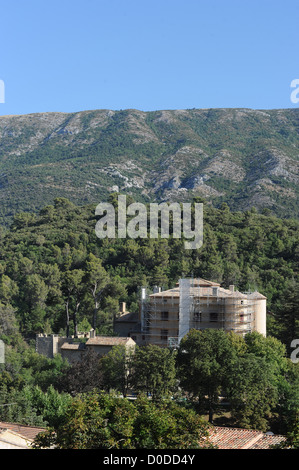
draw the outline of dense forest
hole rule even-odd
[[[208,414],[211,419],[219,410],[218,396],[221,389],[230,400],[230,423],[240,426],[286,433],[294,444],[298,438],[298,366],[289,360],[292,340],[299,337],[298,297],[298,257],[299,253],[298,220],[278,218],[267,210],[260,213],[254,208],[244,212],[232,212],[225,203],[218,209],[198,198],[193,201],[204,203],[204,240],[202,248],[186,251],[183,238],[98,239],[95,233],[95,205],[77,206],[65,198],[56,198],[53,205],[45,206],[38,215],[27,213],[16,215],[9,229],[2,228],[0,239],[1,252],[0,269],[0,337],[6,345],[6,362],[1,365],[0,390],[0,420],[12,421],[52,427],[56,432],[58,446],[77,446],[74,442],[64,442],[75,418],[81,419],[87,406],[90,411],[90,419],[115,422],[123,412],[123,420],[129,413],[132,419],[131,434],[127,439],[127,445],[157,447],[171,445],[177,449],[182,443],[174,432],[172,441],[163,440],[170,430],[166,431],[162,422],[174,422],[173,427],[187,433],[182,422],[196,424],[198,430],[189,436],[191,443],[205,436],[205,427],[196,415]],[[226,336],[222,331],[190,333],[183,341],[184,354],[166,349],[163,355],[151,347],[134,355],[130,375],[122,373],[129,366],[123,362],[124,355],[120,348],[99,362],[89,357],[90,362],[82,365],[70,366],[58,356],[51,360],[35,353],[35,334],[40,333],[76,334],[94,327],[98,334],[113,335],[113,317],[119,313],[119,303],[125,301],[130,311],[138,311],[141,286],[170,288],[183,276],[193,276],[219,282],[225,287],[233,283],[240,291],[257,290],[267,296],[267,339],[253,334],[244,339]],[[151,425],[165,431],[165,436],[154,439],[152,435],[140,440],[140,427],[149,429],[149,413],[154,413],[158,423],[151,421]],[[121,405],[110,391],[114,390],[125,395],[129,387],[141,395],[135,404]],[[113,431],[101,440],[103,446],[119,446]],[[144,393],[154,398],[151,412],[142,397]],[[117,193],[111,193],[109,199],[117,211]],[[106,402],[105,414],[99,415],[97,404]],[[190,370],[200,381],[190,381]],[[211,357],[205,357],[204,350],[211,351]],[[52,433],[44,437],[50,444]],[[196,353],[203,359],[196,361]],[[127,198],[128,205],[134,200]],[[124,384],[124,375],[129,382]]]
[[[185,250],[183,239],[167,238],[99,239],[94,232],[97,219],[94,205],[80,207],[63,198],[56,198],[54,205],[45,206],[38,215],[23,213],[15,217],[10,229],[1,231],[0,289],[1,317],[0,331],[3,336],[16,327],[25,338],[34,337],[37,332],[64,333],[82,328],[81,323],[95,327],[100,334],[112,334],[112,318],[119,310],[119,302],[126,301],[130,311],[137,311],[141,286],[169,288],[173,287],[180,277],[199,277],[221,283],[225,288],[232,284],[241,291],[257,290],[267,297],[268,317],[268,333],[282,340],[288,348],[291,340],[298,337],[298,320],[296,316],[298,261],[299,254],[298,221],[294,219],[280,219],[266,212],[260,215],[254,208],[244,212],[231,212],[225,203],[218,209],[204,203],[204,240],[201,249]],[[110,201],[117,207],[117,194],[110,194]],[[133,201],[127,198],[127,204]]]

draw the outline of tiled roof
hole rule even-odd
[[[210,433],[210,442],[220,449],[269,449],[273,445],[278,444],[284,440],[284,436],[278,435],[269,435],[260,431],[238,428],[220,427],[214,426]]]
[[[70,343],[66,342],[62,344],[61,349],[66,350],[84,350],[85,348],[85,344],[83,343]]]
[[[7,429],[14,432],[27,439],[32,440],[41,432],[43,432],[46,430],[43,428],[31,426],[27,426],[13,423],[1,422],[0,423],[0,429]]]
[[[267,449],[271,446],[279,444],[285,439],[283,436],[277,435],[272,435],[274,436],[269,435],[265,435],[260,439],[257,442],[251,446],[251,449]]]
[[[197,286],[190,286],[190,293],[195,297],[199,297],[214,296],[212,289],[213,286],[209,286],[201,287],[199,291]],[[217,297],[234,298],[239,298],[247,299],[247,295],[238,291],[233,292],[227,289],[217,286],[218,290]],[[162,298],[166,297],[170,298],[175,297],[179,298],[180,294],[180,287],[175,287],[177,288],[170,289],[149,295],[150,298]],[[256,294],[255,298],[259,298]],[[261,296],[260,298],[266,298]]]
[[[220,284],[215,282],[206,280],[201,278],[197,278],[199,279],[192,279],[192,284],[195,286],[200,286],[204,287],[211,286],[215,287],[220,286]],[[178,283],[177,281],[176,286],[179,286],[179,282]]]
[[[178,287],[176,288],[170,289],[163,291],[152,294],[151,293],[149,297],[158,297],[156,298],[163,297],[170,297],[179,296],[179,289]]]
[[[133,312],[127,312],[123,314],[119,317],[114,319],[116,323],[121,322],[137,322],[138,320],[137,314]]]
[[[242,293],[236,290],[231,290],[220,287],[220,284],[205,280],[201,279],[192,279],[190,285],[190,293],[196,297],[204,297],[214,295],[212,288],[217,286],[217,297],[221,297],[235,299],[247,299],[247,298],[255,300],[262,299],[266,299],[266,297],[256,291],[256,292],[248,294]],[[176,283],[176,287],[163,291],[158,292],[156,293],[150,294],[149,298],[175,298],[175,297],[179,298],[180,294],[180,290],[179,283]]]
[[[0,428],[0,450],[5,449],[27,449],[30,447],[27,445],[31,443],[31,441],[16,433],[15,432],[8,429],[4,429]]]
[[[248,297],[254,299],[267,299],[267,297],[256,291],[254,292],[249,294]]]
[[[128,337],[114,337],[96,336],[96,337],[88,339],[86,343],[87,346],[92,345],[100,345],[107,346],[122,345],[127,343],[128,342],[133,342],[132,338]]]

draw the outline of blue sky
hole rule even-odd
[[[299,106],[290,101],[291,81],[299,78],[299,0],[293,0],[50,0],[0,0],[0,79],[5,83],[5,103],[0,103],[0,115],[33,113],[51,111],[71,112],[92,109],[122,109],[133,108],[142,110],[232,107],[243,107],[259,109],[292,108]]]

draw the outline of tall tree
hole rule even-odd
[[[103,385],[108,392],[113,389],[122,393],[126,398],[130,385],[132,370],[132,363],[134,355],[134,348],[129,348],[129,349],[122,345],[119,345],[114,347],[105,355],[100,359],[100,365],[103,376]]]
[[[74,336],[77,337],[78,335],[78,313],[80,305],[84,291],[84,286],[82,282],[84,274],[84,271],[80,269],[75,269],[73,270],[69,270],[64,273],[62,283],[62,289],[64,293],[65,297],[66,321],[66,334],[68,338],[70,335],[70,319],[73,318],[74,332]]]
[[[178,374],[180,378],[180,385],[189,394],[190,398],[195,399],[203,412],[207,408],[209,415],[209,421],[213,422],[213,415],[219,401],[219,397],[224,386],[228,367],[236,354],[235,350],[227,334],[221,330],[216,330],[209,329],[205,330],[191,330],[181,341],[177,356]]]
[[[0,298],[1,302],[5,303],[9,302],[9,303],[18,295],[19,291],[19,289],[17,283],[11,279],[10,278],[10,277],[4,274],[1,275],[0,284]]]
[[[155,345],[148,345],[137,349],[135,354],[133,363],[132,386],[135,391],[148,394],[151,394],[153,400],[156,401],[169,397],[173,392],[176,386],[175,352],[167,348],[161,348]]]
[[[95,389],[100,390],[103,385],[103,373],[100,364],[100,360],[98,354],[93,351],[84,351],[82,359],[71,364],[64,370],[58,381],[58,388],[59,390],[70,394],[74,396],[80,393],[90,392]]]
[[[109,281],[109,277],[105,269],[102,265],[101,260],[91,253],[90,253],[87,259],[86,266],[86,282],[88,286],[89,291],[91,292],[94,304],[92,323],[92,326],[95,331],[96,328],[97,316],[100,304],[101,297]]]
[[[225,394],[230,404],[231,414],[240,427],[250,429],[258,429],[262,431],[267,431],[269,419],[273,417],[275,408],[278,403],[278,391],[273,382],[273,371],[265,359],[251,353],[236,359],[230,363],[230,367],[225,378]]]
[[[281,327],[280,339],[285,343],[289,352],[290,352],[291,344],[292,340],[299,338],[299,294],[298,296],[299,288],[299,283],[294,280],[296,279],[291,279],[288,283],[280,299],[280,304],[277,313],[277,318]]]
[[[10,335],[15,336],[18,332],[19,329],[16,317],[16,312],[14,308],[9,304],[2,304],[0,301],[0,337],[3,335],[8,336]]]

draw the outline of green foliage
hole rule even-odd
[[[110,395],[93,393],[82,397],[77,397],[73,400],[59,424],[36,438],[34,448],[40,448],[52,446],[59,449],[188,449],[204,447],[211,447],[208,440],[207,423],[200,419],[193,411],[189,411],[174,404],[155,404],[142,397],[138,398],[136,402],[130,402],[125,399],[119,399]]]
[[[52,444],[85,448],[89,446],[124,448],[177,448],[194,445],[199,432],[203,432],[200,416],[208,413],[212,422],[224,405],[219,406],[219,397],[224,397],[227,404],[225,410],[230,413],[230,425],[265,431],[269,429],[288,436],[289,441],[296,445],[299,402],[299,368],[286,357],[284,345],[274,338],[252,333],[243,338],[233,333],[227,334],[220,330],[192,330],[181,342],[178,352],[153,346],[138,348],[135,355],[123,347],[115,347],[105,356],[100,359],[95,353],[85,354],[81,362],[70,364],[64,363],[59,355],[50,360],[36,354],[31,348],[18,346],[19,350],[9,346],[6,363],[0,372],[0,420],[49,427],[62,433]],[[129,391],[137,393],[137,399],[131,401]],[[51,429],[46,438],[49,442],[53,437]],[[122,394],[125,398],[116,398],[113,393]],[[97,397],[89,401],[91,396]],[[101,429],[96,428],[97,422]]]
[[[268,431],[269,420],[274,415],[279,399],[277,386],[275,387],[271,368],[264,358],[258,357],[248,352],[244,357],[240,357],[231,364],[231,369],[227,375],[225,386],[225,393],[229,401],[233,419],[237,422],[240,427],[250,429],[258,429],[264,431]]]
[[[227,334],[221,330],[191,330],[181,341],[177,358],[178,376],[180,380],[180,386],[187,392],[189,397],[198,403],[201,412],[208,410],[210,421],[213,421],[213,414],[219,410],[219,397],[224,396],[229,404],[232,422],[244,428],[267,431],[271,425],[278,433],[285,433],[287,429],[292,429],[297,418],[299,408],[298,379],[299,368],[286,357],[286,348],[280,341],[272,337],[267,337],[255,332],[247,334],[244,338],[232,333]]]
[[[227,287],[233,283],[240,291],[257,290],[266,295],[269,312],[268,333],[288,343],[292,335],[298,335],[297,287],[291,285],[298,270],[299,242],[298,237],[298,222],[294,220],[282,220],[272,216],[260,214],[253,210],[245,212],[232,212],[224,204],[219,210],[204,204],[204,242],[202,248],[195,250],[185,250],[183,240],[170,238],[166,239],[98,239],[95,234],[96,219],[93,206],[79,207],[60,197],[54,201],[54,205],[46,207],[35,218],[20,226],[12,226],[0,240],[1,255],[0,266],[0,302],[13,308],[20,331],[26,337],[42,331],[45,326],[54,334],[63,330],[69,334],[78,330],[78,325],[84,318],[102,334],[113,334],[113,317],[118,311],[119,301],[127,301],[128,308],[137,309],[137,292],[142,285],[150,287],[158,283],[165,288],[173,287],[180,276],[200,277],[220,282]]]
[[[145,449],[188,449],[206,447],[204,448],[213,447],[209,444],[208,435],[208,424],[193,411],[182,407],[174,403],[162,402],[157,404],[140,395],[136,402],[136,407],[139,412],[134,424],[134,439],[136,448]]]
[[[280,337],[287,347],[287,351],[290,352],[290,348],[292,340],[299,337],[299,294],[298,296],[299,288],[299,283],[294,280],[296,279],[291,279],[286,282],[286,287],[279,300],[277,311],[277,320],[282,324],[282,329]]]
[[[6,378],[4,383],[7,382],[7,377],[9,377],[11,383],[27,385],[38,386],[45,392],[51,384],[56,387],[61,375],[67,366],[67,362],[63,360],[60,355],[56,355],[53,359],[49,359],[35,352],[34,348],[28,347],[24,342],[20,342],[16,345],[6,347],[5,359],[5,363],[0,371],[0,383],[2,383],[3,377],[3,373]]]
[[[2,382],[0,388],[0,420],[6,422],[10,422],[43,427],[56,425],[64,414],[71,399],[70,395],[63,393],[59,393],[51,384],[45,393],[39,386],[30,385],[26,385],[20,388],[9,386]]]
[[[298,291],[296,281],[299,250],[298,221],[282,219],[255,211],[233,212],[224,204],[218,209],[204,204],[204,244],[199,250],[185,250],[182,239],[97,239],[94,231],[96,220],[93,206],[80,207],[61,197],[34,217],[18,217],[15,224],[0,235],[0,337],[6,344],[6,363],[0,369],[1,404],[18,403],[8,407],[1,407],[2,420],[14,420],[29,424],[54,423],[60,427],[68,397],[94,389],[114,389],[125,396],[132,385],[138,394],[147,393],[154,397],[152,410],[140,404],[146,418],[138,424],[143,436],[143,445],[156,446],[165,441],[164,426],[169,418],[169,427],[180,424],[161,406],[171,394],[175,397],[180,393],[197,400],[197,411],[216,414],[220,394],[230,398],[230,411],[237,425],[265,429],[272,426],[277,432],[292,433],[295,443],[298,408],[298,367],[288,359],[290,340],[298,336]],[[102,362],[106,383],[101,376],[96,383],[91,380],[92,368],[68,368],[58,355],[52,361],[38,355],[27,343],[39,332],[74,334],[95,324],[97,333],[113,334],[113,317],[118,314],[119,302],[125,301],[130,311],[138,311],[139,289],[142,285],[150,288],[157,283],[171,289],[182,275],[200,277],[220,282],[226,287],[233,282],[240,291],[257,290],[267,296],[268,314],[267,339],[253,333],[244,339],[216,331],[191,333],[184,339],[176,361],[173,352],[152,347],[137,349],[135,360],[126,361],[122,350],[114,350]],[[121,444],[104,429],[99,439],[105,444],[137,446],[130,433]],[[71,387],[59,388],[59,380],[67,375]],[[63,396],[55,414],[56,392],[50,391],[51,386]],[[93,424],[106,422],[107,415],[99,413]],[[130,405],[118,411],[125,421]],[[156,436],[146,431],[146,427],[160,430]],[[42,400],[42,393],[50,395],[46,406]],[[78,401],[78,414],[86,406]],[[86,435],[82,445],[91,445]],[[126,433],[122,427],[119,434]],[[115,194],[112,199],[116,205]]]
[[[224,201],[234,210],[250,206],[253,199],[281,217],[298,217],[298,185],[296,181],[297,148],[298,144],[298,109],[278,110],[267,110],[266,114],[255,110],[223,109],[202,110],[194,109],[181,111],[159,111],[144,113],[136,110],[116,111],[97,110],[61,115],[57,124],[57,116],[51,114],[35,116],[33,125],[31,117],[10,117],[11,126],[2,137],[0,155],[0,183],[1,201],[0,220],[5,224],[9,224],[14,215],[18,214],[14,224],[16,229],[31,223],[32,212],[37,212],[46,204],[53,207],[55,198],[62,200],[67,197],[75,204],[97,203],[108,198],[108,187],[116,185],[125,189],[124,177],[134,184],[128,189],[137,199],[144,200],[144,193],[165,199],[164,189],[155,188],[156,179],[153,175],[163,180],[173,178],[179,168],[183,184],[190,198],[198,191],[190,190],[190,182],[195,174],[209,178],[206,184],[217,191],[209,198],[218,206]],[[282,167],[281,176],[269,171],[277,164]],[[138,187],[135,179],[145,175],[144,186]],[[53,215],[50,207],[45,213],[50,219]],[[178,190],[175,197],[180,198],[182,193]],[[67,131],[71,123],[72,132]]]
[[[131,383],[132,365],[134,353],[133,348],[128,348],[122,345],[118,345],[113,347],[108,353],[101,358],[100,365],[103,376],[102,387],[109,392],[111,389],[117,391],[126,397]]]
[[[69,365],[65,368],[62,371],[57,382],[57,388],[62,392],[68,393],[72,396],[89,392],[95,389],[101,390],[103,386],[103,374],[98,355],[92,351],[88,351],[84,353],[81,361],[77,361]]]
[[[226,380],[230,364],[234,357],[235,352],[227,335],[223,330],[214,330],[192,330],[181,340],[180,347],[178,352],[177,361],[180,380],[180,384],[185,391],[194,399],[198,401],[201,410],[208,409],[209,415],[209,420],[213,422],[213,415]]]
[[[172,393],[176,390],[177,384],[175,362],[175,352],[165,348],[161,348],[155,345],[148,345],[137,349],[133,359],[133,369],[131,381],[132,388],[137,392],[146,394],[151,396],[153,401],[159,401],[162,399],[169,398]]]

